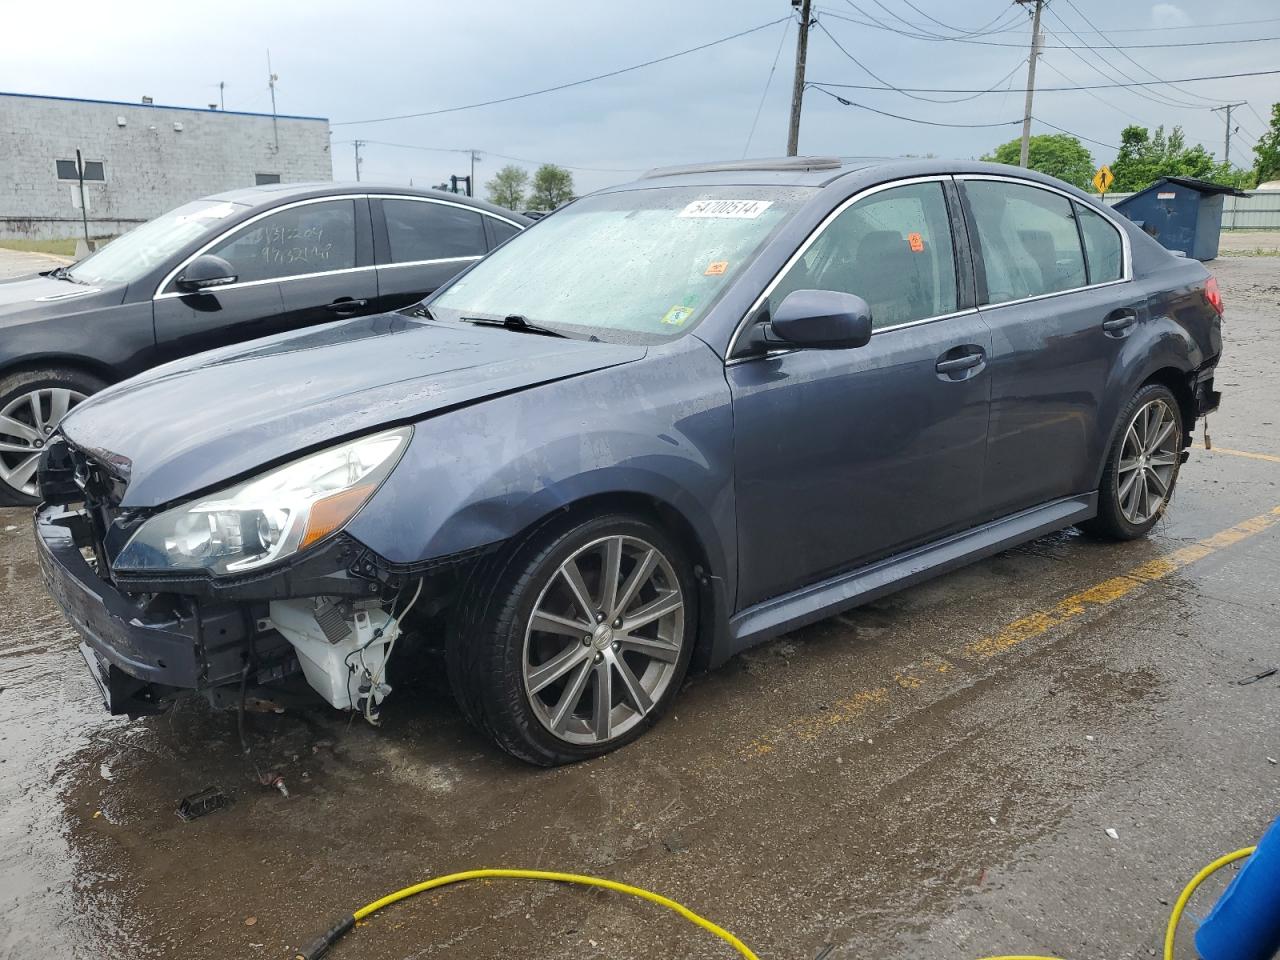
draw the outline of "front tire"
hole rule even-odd
[[[1086,532],[1104,539],[1130,540],[1145,536],[1162,517],[1173,493],[1182,457],[1184,433],[1180,407],[1174,394],[1162,384],[1147,384],[1140,389],[1126,407],[1120,421],[1123,425],[1109,452],[1099,491],[1099,509],[1097,517],[1080,525]]]
[[[0,506],[34,505],[39,501],[36,486],[36,468],[47,440],[65,413],[88,396],[106,386],[101,380],[79,371],[55,368],[20,372],[0,377]]]
[[[623,515],[609,515],[566,525],[551,525],[536,532],[501,563],[490,565],[461,600],[462,615],[451,631],[446,653],[451,684],[465,716],[510,754],[533,764],[552,766],[600,756],[634,740],[655,723],[674,699],[689,665],[697,623],[697,588],[687,556],[675,540],[646,520]]]

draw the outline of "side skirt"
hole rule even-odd
[[[762,602],[731,617],[726,642],[713,661],[718,664],[741,651],[770,638],[825,618],[1097,515],[1098,493],[1093,493],[1056,500],[992,522]]]

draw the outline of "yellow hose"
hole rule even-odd
[[[735,935],[671,899],[636,886],[586,875],[546,871],[511,869],[478,869],[441,876],[399,890],[360,908],[296,956],[296,960],[317,960],[358,922],[395,903],[424,892],[462,882],[481,879],[519,879],[560,882],[598,888],[631,895],[669,909],[732,946],[745,960],[758,960],[757,955]],[[1167,928],[1164,944],[1164,960],[1174,960],[1174,946],[1177,927],[1187,904],[1198,887],[1210,876],[1221,868],[1250,856],[1257,847],[1247,847],[1218,858],[1198,872],[1182,891],[1173,908]],[[982,958],[982,960],[1060,960],[1060,958],[1028,955],[1005,955]]]
[[[563,882],[604,889],[631,895],[670,909],[692,923],[728,943],[746,960],[758,960],[756,954],[733,934],[674,900],[642,888],[610,880],[584,875],[546,871],[511,869],[478,869],[437,877],[392,893],[357,910],[350,919],[324,936],[310,951],[298,954],[299,960],[314,960],[323,954],[334,941],[359,921],[386,907],[409,897],[434,889],[470,880],[487,879],[519,879]]]
[[[1232,863],[1246,858],[1255,852],[1257,846],[1251,846],[1227,854],[1217,859],[1199,871],[1185,887],[1175,903],[1167,926],[1164,944],[1164,960],[1174,960],[1174,947],[1176,931],[1183,912],[1189,900],[1196,890],[1207,878],[1218,870]]]

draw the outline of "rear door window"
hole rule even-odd
[[[933,181],[892,187],[867,196],[840,213],[814,241],[768,297],[771,315],[788,293],[802,289],[831,290],[859,295],[870,304],[874,330],[955,312],[957,308],[957,283],[953,243],[942,183]]]
[[[1035,187],[1003,181],[965,180],[963,185],[968,198],[985,270],[987,293],[984,303],[995,304],[1074,289],[1088,285],[1084,257],[1071,201],[1065,196]]]
[[[482,256],[487,252],[487,247],[481,214],[473,210],[450,204],[425,201],[385,198],[382,202],[387,227],[391,262],[398,263]]]
[[[356,265],[356,230],[354,201],[349,198],[290,207],[256,221],[210,249],[207,253],[223,258],[231,264],[239,282],[270,280],[351,268]]]
[[[1101,215],[1077,202],[1075,207],[1083,238],[1088,267],[1089,279],[1093,284],[1110,282],[1123,279],[1123,246],[1119,230]]]

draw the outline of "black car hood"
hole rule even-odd
[[[91,305],[98,306],[122,301],[126,286],[122,284],[103,286],[87,285],[40,275],[27,277],[0,281],[0,324],[10,321],[21,321],[79,311]]]
[[[61,425],[69,442],[95,456],[126,482],[122,507],[154,507],[230,481],[261,467],[384,426],[412,421],[484,399],[640,359],[645,348],[517,333],[505,329],[416,320],[401,314],[383,314],[334,324],[215,351],[162,366],[95,395],[77,406]]]

